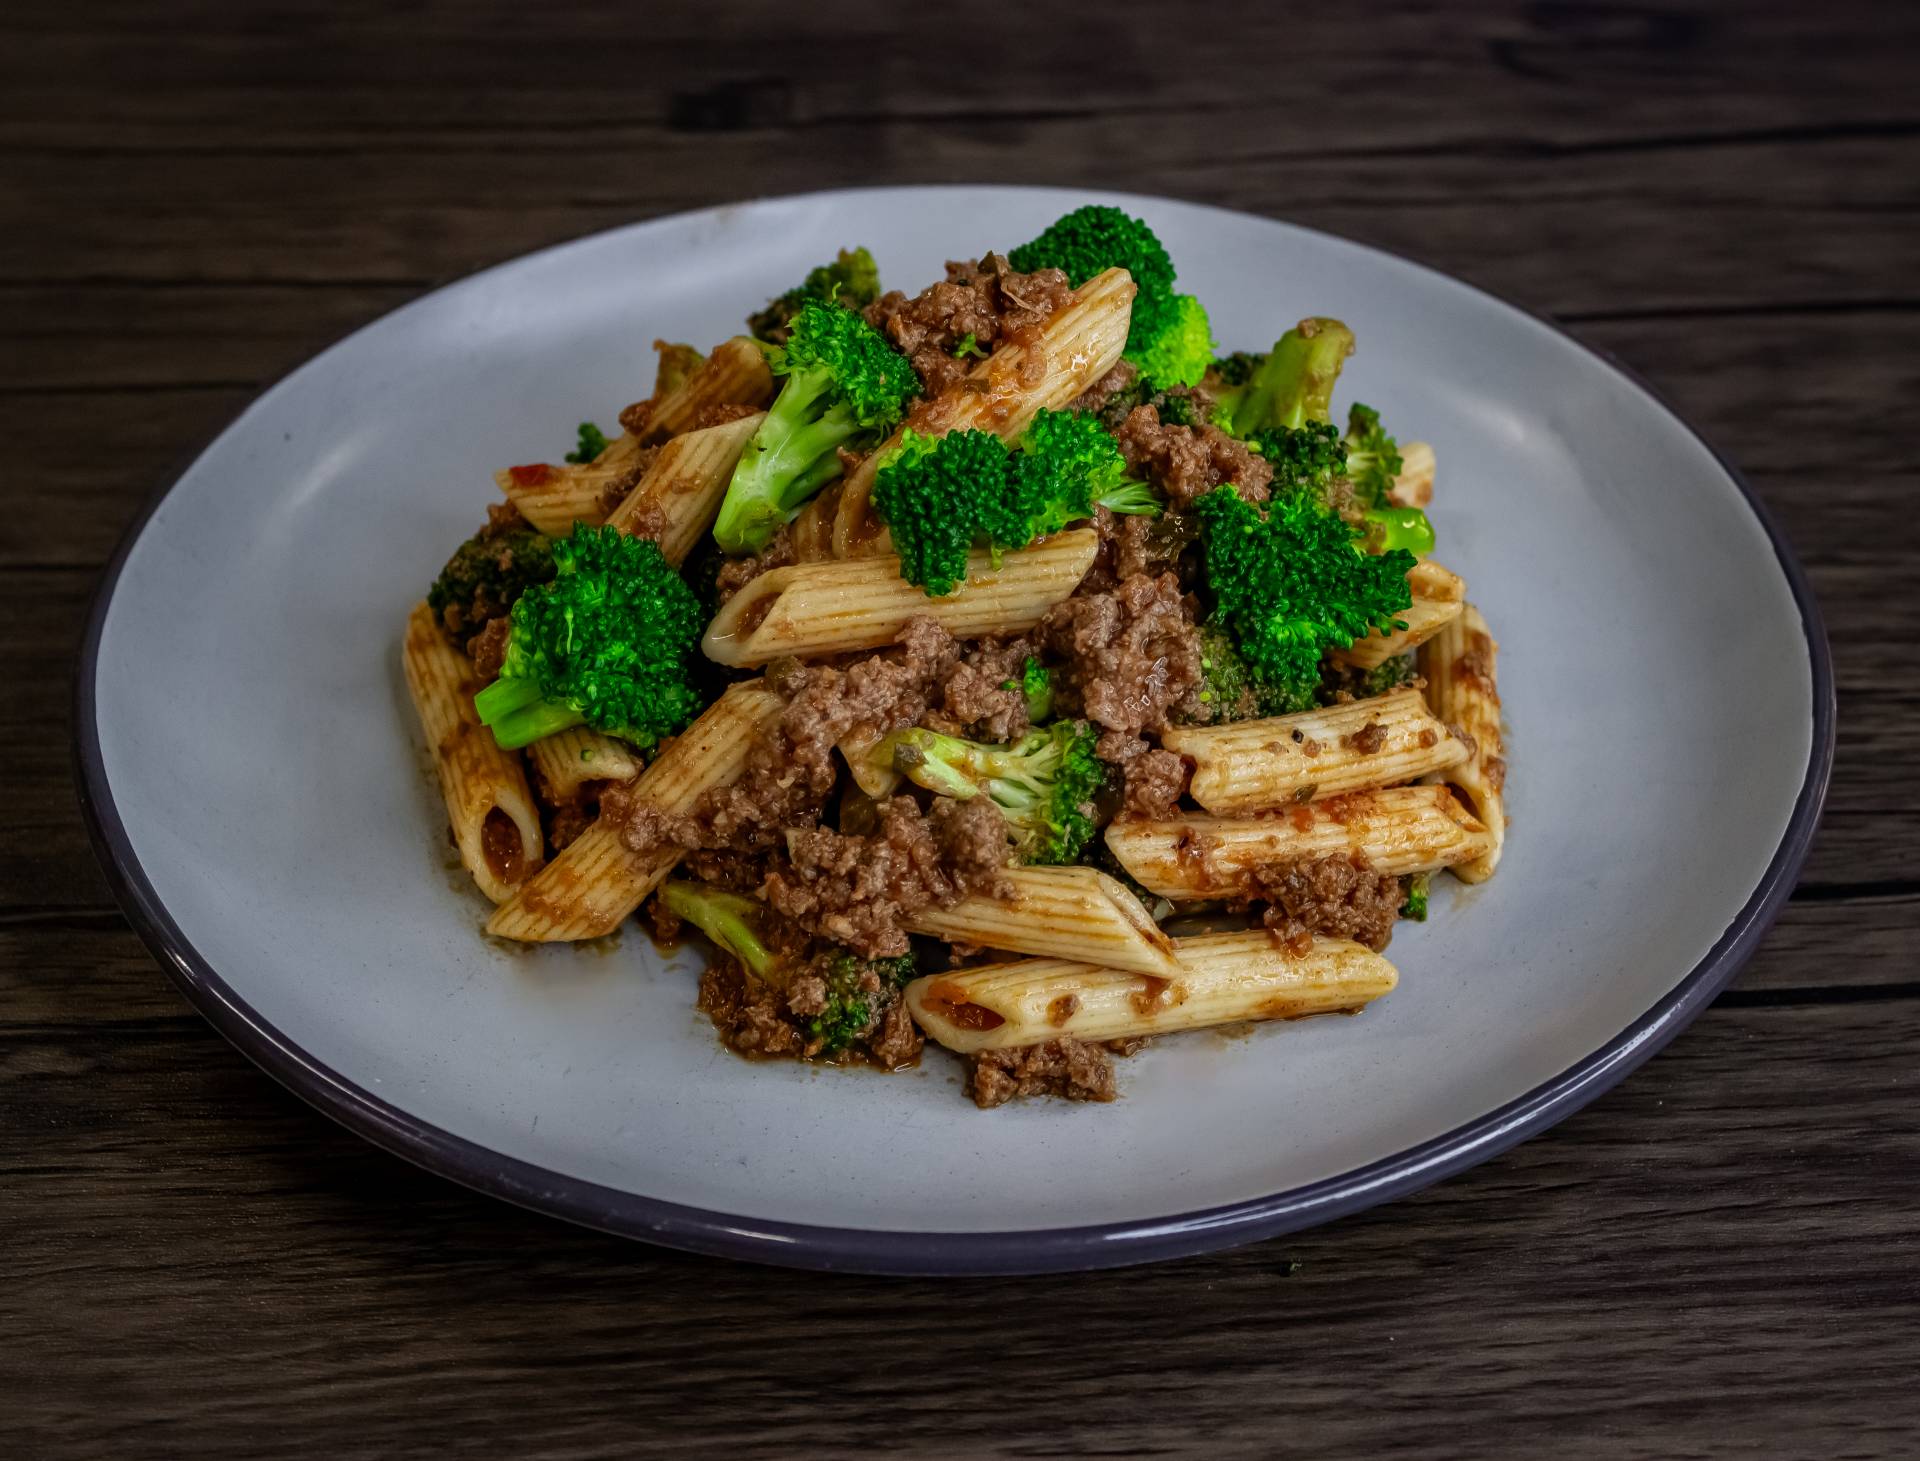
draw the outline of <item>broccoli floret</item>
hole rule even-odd
[[[501,532],[486,528],[459,546],[428,591],[427,602],[437,622],[451,634],[475,633],[492,618],[507,614],[527,588],[549,581],[555,572],[551,540],[527,526]]]
[[[807,303],[836,304],[858,311],[877,299],[881,291],[877,266],[866,247],[850,250],[840,250],[833,262],[811,269],[802,283],[769,303],[767,307],[749,317],[748,324],[753,337],[775,345],[785,343],[793,321]]]
[[[1203,624],[1198,631],[1201,653],[1202,682],[1199,697],[1204,713],[1194,718],[1200,723],[1223,723],[1285,713],[1305,707],[1296,700],[1263,684],[1234,643],[1232,636],[1217,624]]]
[[[1382,429],[1378,411],[1356,402],[1350,407],[1348,431],[1343,441],[1345,456],[1345,472],[1361,499],[1372,507],[1388,505],[1398,475],[1404,464],[1395,440]]]
[[[986,794],[1005,815],[1017,860],[1031,864],[1058,864],[1074,861],[1093,834],[1092,798],[1105,782],[1105,767],[1095,754],[1096,732],[1084,722],[1061,721],[1005,746],[982,744],[920,728],[906,729],[886,737],[874,753],[919,785],[959,800]]]
[[[995,547],[1015,549],[1093,515],[1096,503],[1116,513],[1131,515],[1158,513],[1161,504],[1146,483],[1128,479],[1126,462],[1115,439],[1091,416],[1083,412],[1040,410],[1018,440],[1020,450],[1012,459],[1008,487],[986,525]]]
[[[607,447],[609,438],[592,422],[581,422],[578,427],[578,444],[574,450],[566,454],[564,460],[573,464],[587,464],[595,460]]]
[[[1209,390],[1225,391],[1245,386],[1266,358],[1266,353],[1233,352],[1213,360],[1203,381]]]
[[[1029,655],[1025,660],[1021,675],[1017,680],[1011,679],[1003,683],[1002,689],[1019,691],[1024,696],[1028,720],[1036,725],[1046,720],[1052,713],[1053,693],[1050,672],[1038,658]]]
[[[1424,872],[1413,875],[1407,880],[1404,900],[1399,912],[1400,916],[1411,920],[1424,922],[1428,915],[1430,874]]]
[[[970,331],[963,336],[952,349],[951,354],[955,359],[976,358],[987,358],[988,352],[979,344],[976,334]]]
[[[746,970],[755,977],[765,981],[783,968],[788,961],[768,948],[764,940],[764,929],[769,910],[758,900],[701,883],[675,879],[665,883],[658,894],[663,904],[677,917],[699,928],[714,944],[737,959]]]
[[[1387,633],[1400,625],[1395,616],[1410,607],[1412,593],[1405,579],[1414,557],[1402,549],[1371,556],[1361,551],[1352,528],[1307,493],[1277,496],[1263,509],[1247,502],[1230,486],[1222,486],[1197,499],[1194,508],[1201,521],[1206,579],[1214,601],[1212,622],[1226,629],[1264,694],[1288,710],[1312,705],[1325,650],[1345,647],[1377,630]]]
[[[1329,422],[1331,394],[1346,358],[1354,349],[1353,333],[1339,320],[1317,317],[1305,319],[1286,333],[1251,373],[1244,387],[1221,401],[1215,422],[1240,437],[1265,428],[1280,427],[1297,428],[1309,422]]]
[[[1296,427],[1278,426],[1255,429],[1246,435],[1247,444],[1274,466],[1273,492],[1306,492],[1325,502],[1335,481],[1347,481],[1363,514],[1366,547],[1375,552],[1398,548],[1419,554],[1432,551],[1435,535],[1423,510],[1391,502],[1391,492],[1402,461],[1395,441],[1380,428],[1378,412],[1358,403],[1352,407],[1348,434],[1342,439],[1331,424],[1311,420]]]
[[[802,1024],[817,1046],[808,1053],[837,1054],[871,1033],[889,998],[914,978],[917,970],[912,955],[871,961],[846,950],[836,950],[819,965],[817,971],[827,986],[825,1008],[805,1018]]]
[[[794,317],[787,345],[772,352],[770,368],[786,382],[744,452],[730,482],[714,528],[714,538],[730,553],[758,552],[813,493],[843,470],[837,449],[846,444],[877,439],[895,427],[921,384],[910,363],[855,312],[810,301]]]
[[[1193,297],[1175,294],[1175,270],[1164,246],[1146,223],[1116,208],[1089,204],[1058,219],[1033,240],[1010,251],[1008,261],[1023,273],[1050,267],[1063,270],[1075,289],[1108,268],[1125,268],[1136,286],[1125,355],[1160,383],[1190,385],[1199,380],[1209,364],[1214,348],[1205,312]]]
[[[695,679],[698,644],[706,622],[697,599],[652,540],[630,536],[617,529],[576,523],[570,536],[551,543],[556,572],[550,583],[524,591],[515,604],[502,675],[474,698],[476,710],[501,747],[511,749],[582,723],[645,746],[684,727],[703,707]]]
[[[1190,387],[1172,386],[1163,390],[1144,374],[1136,374],[1134,380],[1121,390],[1110,395],[1095,414],[1101,425],[1110,432],[1117,432],[1132,411],[1143,405],[1152,405],[1163,424],[1191,427],[1198,427],[1208,423],[1212,416],[1203,413]]]

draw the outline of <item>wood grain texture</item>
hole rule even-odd
[[[937,9],[855,5],[414,4],[98,3],[0,11],[0,429],[19,468],[0,474],[0,732],[9,802],[0,855],[0,1452],[43,1457],[143,1454],[842,1455],[869,1449],[952,1455],[1905,1456],[1920,1452],[1920,1076],[1920,707],[1912,407],[1920,387],[1920,8],[1868,3],[1388,3],[1319,13],[1239,3],[1188,26],[1121,5],[1090,47],[1086,8],[1046,0],[987,23]],[[1214,1256],[1105,1276],[943,1284],[787,1274],[683,1257],[579,1231],[469,1195],[347,1137],[255,1072],[190,1012],[113,910],[72,803],[69,672],[91,584],[137,505],[260,387],[332,340],[449,278],[579,233],[742,196],[854,183],[963,180],[1075,183],[1173,194],[1253,210],[1399,249],[1543,311],[1640,370],[1744,469],[1807,565],[1833,637],[1842,718],[1832,800],[1802,886],[1750,967],[1693,1028],[1621,1088],[1552,1132],[1429,1192],[1321,1230]]]

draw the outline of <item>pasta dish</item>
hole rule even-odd
[[[585,423],[565,461],[506,467],[484,526],[457,549],[407,623],[402,661],[462,862],[493,905],[488,934],[522,943],[597,940],[638,914],[663,943],[697,934],[713,951],[693,998],[727,1047],[744,1055],[897,1068],[917,1061],[928,1038],[966,1061],[966,1090],[982,1108],[1030,1095],[1112,1100],[1116,1056],[1153,1037],[1214,1026],[1359,1010],[1397,984],[1384,951],[1399,919],[1425,919],[1430,877],[1490,878],[1506,835],[1496,642],[1458,577],[1433,557],[1433,450],[1395,439],[1367,405],[1332,401],[1356,341],[1339,319],[1308,317],[1262,352],[1228,352],[1148,225],[1114,208],[1084,207],[1017,247],[954,263],[918,294],[884,290],[866,249],[843,250],[709,351],[660,341],[652,394],[621,411],[614,436]]]

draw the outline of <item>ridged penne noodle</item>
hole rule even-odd
[[[1419,691],[1409,688],[1362,700],[1293,714],[1216,726],[1172,728],[1161,736],[1162,747],[1188,757],[1195,765],[1190,794],[1207,810],[1223,816],[1273,809],[1323,796],[1410,781],[1465,760],[1468,749],[1428,708]]]
[[[496,911],[486,928],[491,935],[519,941],[540,942],[590,939],[610,933],[654,890],[681,858],[678,847],[634,853],[603,817],[561,852],[546,868]],[[641,777],[636,790],[654,806],[668,813],[688,813],[707,788],[729,784],[740,776],[758,732],[782,710],[785,701],[756,681],[731,686],[687,731],[667,743]]]
[[[669,562],[679,566],[711,526],[744,446],[765,416],[761,411],[734,421],[682,433],[664,443],[638,484],[607,518],[608,524],[628,531],[647,526]]]
[[[1497,678],[1498,646],[1479,611],[1469,603],[1461,616],[1421,648],[1419,662],[1435,714],[1459,728],[1475,743],[1469,757],[1435,776],[1456,787],[1488,830],[1490,845],[1482,856],[1452,866],[1455,875],[1468,882],[1482,882],[1492,875],[1500,857],[1505,835],[1504,792],[1506,769]]]
[[[1008,895],[1004,898],[970,896],[946,909],[929,907],[914,914],[908,924],[911,931],[997,950],[1076,960],[1109,968],[1174,978],[1179,974],[1171,940],[1156,925],[1136,897],[1114,878],[1086,866],[1012,868],[1007,871]]]
[[[1333,658],[1363,668],[1372,668],[1427,641],[1458,617],[1464,604],[1465,581],[1435,562],[1418,562],[1406,575],[1414,593],[1411,606],[1398,617],[1406,626],[1387,635],[1374,634],[1344,650],[1333,650]]]
[[[430,749],[459,855],[484,894],[499,904],[541,866],[544,844],[540,820],[521,763],[513,753],[501,750],[479,720],[471,702],[480,684],[469,659],[446,641],[424,601],[410,611],[402,648],[405,679]]]
[[[788,525],[789,545],[796,563],[823,561],[834,557],[833,540],[842,484],[836,480],[814,496]]]
[[[738,335],[717,346],[698,369],[650,408],[636,435],[640,445],[655,444],[693,428],[701,415],[711,407],[722,405],[745,405],[762,408],[774,397],[774,383],[764,354],[750,338]]]
[[[556,804],[572,800],[586,784],[597,782],[629,780],[640,773],[644,764],[639,752],[630,744],[582,725],[532,742],[524,749],[540,784],[549,799]]]
[[[1359,854],[1379,873],[1396,876],[1460,865],[1485,855],[1494,844],[1488,829],[1443,785],[1420,785],[1348,793],[1307,803],[1264,816],[1237,820],[1197,816],[1173,820],[1119,819],[1106,828],[1106,843],[1129,874],[1152,893],[1177,901],[1245,897],[1252,891],[1255,870],[1275,863],[1333,855]]]
[[[495,473],[495,483],[534,528],[550,536],[566,535],[576,520],[597,526],[607,518],[606,499],[612,487],[637,473],[641,444],[631,434],[622,434],[607,446],[592,463],[568,465],[532,464],[512,467]]]
[[[900,577],[898,560],[891,555],[793,565],[768,571],[738,591],[712,620],[702,646],[711,659],[728,666],[760,666],[780,656],[817,656],[892,645],[909,620],[924,614],[938,620],[955,638],[1016,634],[1034,626],[1049,608],[1069,596],[1091,565],[1099,543],[1092,529],[1059,533],[1026,549],[1004,555],[997,569],[985,552],[970,555],[967,581],[952,595],[934,599]]]
[[[904,995],[917,1024],[936,1042],[962,1053],[1040,1043],[1060,1037],[1099,1041],[1159,1035],[1215,1025],[1355,1010],[1394,989],[1398,974],[1386,959],[1351,941],[1316,936],[1305,954],[1291,954],[1261,930],[1184,938],[1175,945],[1180,971],[1170,978],[1107,969],[1064,960],[1038,959],[968,968],[916,979]]]
[[[1119,361],[1129,330],[1135,285],[1125,270],[1111,269],[1087,281],[1029,341],[1004,345],[973,369],[968,376],[916,412],[912,428],[922,434],[939,436],[962,427],[990,431],[1011,442],[1041,409],[1059,409],[1081,394]],[[834,556],[845,558],[891,551],[886,531],[870,509],[871,486],[879,464],[900,439],[898,431],[846,478],[838,501],[833,540]]]
[[[1402,465],[1389,496],[1394,503],[1425,508],[1431,502],[1437,462],[1433,447],[1424,441],[1414,441],[1401,448]]]

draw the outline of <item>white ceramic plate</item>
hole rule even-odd
[[[432,294],[344,340],[263,394],[144,515],[107,573],[86,641],[78,688],[83,791],[99,848],[130,916],[193,1002],[247,1054],[331,1116],[429,1169],[528,1206],[670,1245],[791,1264],[886,1271],[1025,1271],[1124,1263],[1224,1246],[1320,1221],[1410,1190],[1494,1153],[1589,1101],[1669,1038],[1732,976],[1793,884],[1823,796],[1833,734],[1828,649],[1803,577],[1736,474],[1640,383],[1547,323],[1403,259],[1271,221],[1171,201],[1004,188],[849,191],[725,207],[614,231],[516,261]],[[1432,922],[1396,934],[1400,989],[1360,1017],[1172,1039],[1122,1064],[1123,1099],[1108,1107],[1036,1101],[981,1114],[960,1096],[957,1065],[932,1049],[919,1069],[892,1077],[732,1059],[692,1007],[694,965],[629,932],[612,951],[504,951],[479,937],[486,905],[447,865],[443,821],[398,670],[404,612],[479,518],[501,463],[557,457],[582,418],[606,422],[648,386],[654,337],[712,342],[838,246],[867,243],[891,283],[916,289],[949,258],[1013,244],[1085,201],[1114,201],[1150,219],[1230,347],[1263,348],[1306,312],[1344,317],[1361,342],[1339,392],[1377,405],[1396,432],[1437,446],[1439,556],[1464,576],[1502,641],[1514,826],[1499,877],[1472,894],[1440,879]]]

